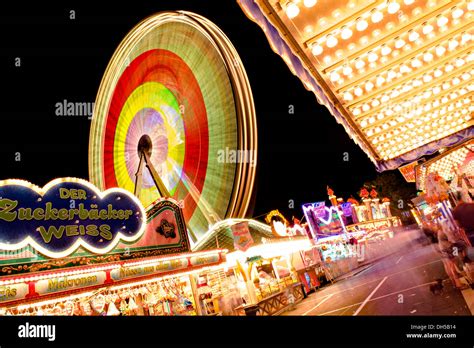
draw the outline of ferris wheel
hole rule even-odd
[[[113,55],[100,85],[91,126],[89,149],[89,172],[91,182],[101,189],[120,187],[136,194],[146,208],[161,197],[170,197],[183,202],[183,212],[191,238],[195,241],[203,236],[211,224],[228,217],[244,217],[248,208],[254,182],[257,144],[256,120],[253,99],[247,76],[237,52],[229,40],[215,24],[196,14],[182,11],[160,13],[143,20],[126,36]]]

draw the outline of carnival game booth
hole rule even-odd
[[[216,247],[228,249],[227,260],[227,266],[241,298],[240,302],[234,309],[238,315],[276,315],[286,310],[293,304],[302,300],[310,289],[303,276],[305,268],[316,263],[312,255],[312,248],[310,239],[306,235],[288,236],[281,236],[281,230],[278,232],[269,225],[254,220],[240,219],[228,219],[214,225],[205,239],[196,245],[194,250],[207,249]],[[278,218],[274,221],[282,222]],[[277,223],[277,228],[281,225]]]
[[[208,314],[200,307],[197,289],[204,275],[215,287],[213,276],[219,273],[225,263],[225,249],[191,253],[182,211],[177,201],[170,199],[161,199],[155,202],[146,210],[135,196],[122,189],[113,189],[103,192],[84,180],[71,178],[55,179],[43,188],[18,180],[0,181],[0,248],[2,252],[0,273],[0,306],[2,314],[11,315],[193,315]]]
[[[467,202],[472,202],[474,195],[474,140],[471,139],[455,147],[442,151],[440,155],[415,166],[415,175],[417,187],[421,192],[416,198],[412,200],[416,208],[413,212],[416,217],[419,224],[428,223],[431,221],[443,222],[447,223],[449,227],[455,228],[455,224],[451,212],[455,205],[461,200]]]

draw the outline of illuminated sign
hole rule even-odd
[[[96,187],[84,180],[72,178],[51,180],[44,188],[40,188],[30,183],[20,180],[10,180],[0,181],[0,250],[17,250],[29,245],[41,253],[49,257],[56,258],[66,257],[81,247],[95,254],[103,254],[112,250],[120,241],[129,242],[136,242],[144,234],[146,214],[143,207],[137,198],[127,191],[120,189],[111,189],[102,193]]]
[[[308,222],[312,233],[316,237],[339,234],[344,233],[344,224],[341,217],[340,213],[337,207],[326,207],[325,202],[317,202],[313,203],[303,204],[303,211]]]
[[[402,174],[406,181],[411,183],[416,182],[415,175],[415,168],[418,164],[418,161],[416,161],[403,166],[398,168],[401,174]]]

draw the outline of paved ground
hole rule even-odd
[[[464,291],[464,295],[453,287],[446,274],[441,260],[433,245],[425,245],[413,240],[395,253],[372,264],[362,268],[355,274],[310,294],[308,298],[299,303],[294,310],[285,313],[282,315],[331,315],[335,316],[346,315],[472,315],[466,301],[471,302],[473,290]],[[444,289],[441,295],[433,295],[430,290],[430,284],[437,279],[444,279]]]

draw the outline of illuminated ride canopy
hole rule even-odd
[[[458,144],[474,135],[473,106],[474,76],[474,0],[318,0],[237,0],[244,12],[263,29],[274,51],[281,55],[293,73],[301,79],[306,88],[314,92],[320,104],[325,105],[350,136],[364,151],[374,163],[378,171],[393,169],[444,148]]]
[[[146,208],[161,196],[170,196],[184,203],[183,213],[192,238],[196,241],[208,230],[209,224],[228,217],[243,217],[247,210],[254,182],[257,140],[255,111],[248,79],[239,56],[226,36],[215,25],[199,15],[187,12],[166,12],[149,17],[135,27],[125,38],[115,52],[107,68],[99,89],[91,128],[89,150],[89,166],[90,180],[102,190],[112,187],[120,187],[136,194]],[[139,167],[143,169],[138,180],[136,175]],[[247,154],[239,158],[234,154]]]

